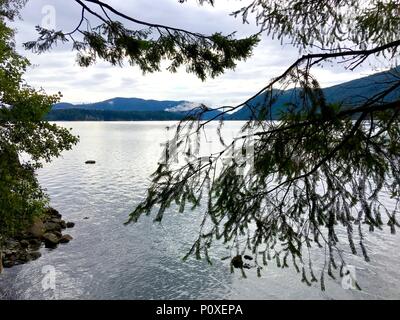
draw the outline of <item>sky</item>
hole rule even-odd
[[[70,44],[61,45],[49,52],[38,55],[22,49],[22,43],[38,38],[34,26],[54,25],[55,30],[72,31],[79,21],[81,8],[74,0],[29,0],[21,14],[22,19],[15,22],[17,48],[20,53],[28,57],[32,64],[26,75],[27,82],[36,88],[43,88],[49,95],[60,91],[63,95],[62,102],[87,103],[101,101],[116,97],[132,97],[161,100],[186,100],[205,104],[211,107],[217,107],[223,105],[233,105],[241,103],[265,86],[271,78],[276,77],[298,58],[299,50],[290,45],[270,38],[266,35],[262,35],[261,41],[247,61],[239,62],[234,72],[230,70],[221,76],[201,82],[195,75],[186,73],[184,67],[176,73],[171,73],[166,70],[167,63],[163,63],[163,71],[144,75],[137,67],[126,64],[122,67],[114,66],[101,61],[92,66],[85,68],[78,66]],[[250,20],[250,24],[243,24],[241,18],[235,18],[229,14],[244,5],[247,0],[216,0],[215,6],[205,5],[201,6],[194,0],[190,0],[180,5],[177,0],[111,0],[107,2],[127,15],[147,21],[186,29],[205,34],[220,32],[227,34],[236,31],[238,37],[248,36],[258,31],[254,21]],[[362,68],[352,72],[340,67],[326,67],[314,69],[314,74],[320,82],[321,86],[326,87],[361,77],[370,74]]]

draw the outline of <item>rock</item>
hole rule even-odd
[[[59,224],[61,224],[61,219],[59,218],[51,218],[49,221],[49,222]]]
[[[46,214],[51,217],[56,218],[57,218],[61,219],[62,215],[56,210],[55,209],[50,207],[46,209]]]
[[[232,264],[234,268],[241,268],[239,269],[243,268],[243,263],[242,256],[240,255],[238,255],[233,258],[232,257],[231,264]]]
[[[32,261],[36,260],[41,257],[41,253],[37,251],[33,251],[35,252],[30,252],[29,255],[30,260]]]
[[[19,264],[23,264],[28,262],[32,259],[30,259],[30,255],[28,253],[24,252],[22,253],[21,253],[17,256],[16,263]]]
[[[67,222],[66,225],[67,228],[73,228],[75,225],[75,223],[73,222]]]
[[[26,249],[28,248],[30,244],[29,245],[29,241],[25,240],[21,240],[20,242],[21,248]]]
[[[84,163],[86,164],[94,164],[97,162],[93,160],[89,160]]]
[[[45,247],[48,248],[56,248],[60,240],[55,234],[51,233],[46,233],[43,237],[45,243]]]
[[[249,256],[250,255],[246,255],[245,254],[244,259],[249,260],[253,260],[253,257]]]
[[[61,228],[60,224],[52,222],[46,222],[44,226],[45,226],[46,233],[47,232],[51,232],[56,231],[61,232]]]
[[[39,249],[41,246],[41,241],[37,239],[31,239],[29,240],[30,248],[35,251]]]
[[[44,224],[41,219],[37,218],[35,218],[33,223],[31,227],[28,230],[28,231],[32,236],[36,238],[40,238],[44,235],[45,231],[45,227]]]
[[[30,234],[30,233],[26,231],[22,231],[24,232],[21,232],[14,236],[16,237],[14,237],[19,243],[22,239],[23,240],[27,238],[29,238]]]
[[[16,252],[12,252],[10,253],[5,253],[4,255],[4,259],[7,260],[11,261],[15,261],[17,258]]]
[[[66,229],[67,227],[66,222],[63,220],[61,220],[60,225],[62,229]]]
[[[13,239],[8,239],[10,240],[7,240],[5,244],[5,248],[6,248],[10,250],[18,249],[20,246],[19,242]]]
[[[16,252],[17,251],[15,251],[11,249],[5,249],[3,252],[3,257],[10,256]]]
[[[52,231],[54,232],[50,232],[58,237],[57,238],[61,239],[60,238],[62,237],[62,233],[58,231]]]
[[[60,240],[60,243],[65,244],[65,243],[69,243],[72,239],[73,241],[73,237],[67,234],[65,235],[63,235]]]
[[[84,217],[84,220],[89,220],[89,217]]]
[[[11,260],[4,259],[3,262],[3,267],[6,268],[10,268],[16,265],[15,261]]]

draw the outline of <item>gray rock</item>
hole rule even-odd
[[[61,224],[61,219],[59,218],[52,218],[48,221],[54,223]]]
[[[60,239],[62,237],[62,233],[58,231],[52,231],[51,233],[55,235],[56,236],[58,236],[56,237]]]
[[[30,260],[32,261],[36,260],[41,257],[41,253],[37,251],[33,251],[35,252],[30,252],[29,255]]]
[[[60,240],[55,234],[51,233],[46,233],[43,237],[45,243],[45,247],[48,248],[56,248],[59,243]]]
[[[60,224],[52,222],[46,222],[45,224],[45,228],[46,232],[51,232],[56,231],[61,232],[61,228]]]
[[[6,268],[10,268],[16,265],[16,262],[13,260],[4,259],[3,262],[3,267]]]
[[[53,208],[48,208],[46,211],[47,215],[53,217],[53,218],[57,218],[61,219],[62,215],[56,210]]]
[[[30,259],[30,255],[26,252],[20,252],[18,256],[17,255],[16,263],[19,264],[23,264],[28,262],[32,259]]]
[[[36,238],[40,238],[44,235],[45,231],[45,227],[44,224],[41,219],[37,218],[36,218],[33,223],[31,227],[28,230],[28,231],[32,236]]]
[[[73,241],[73,237],[67,234],[65,235],[63,235],[60,240],[60,243],[64,243],[62,244],[69,243],[72,239]]]
[[[29,240],[30,248],[35,251],[39,249],[41,246],[41,241],[37,239],[31,239]]]
[[[20,245],[19,242],[13,239],[11,239],[7,241],[6,240],[5,247],[10,250],[17,249],[21,246]]]

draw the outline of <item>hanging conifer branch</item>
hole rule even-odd
[[[193,73],[204,81],[207,77],[216,77],[228,69],[234,69],[237,61],[244,60],[250,56],[254,47],[258,42],[258,38],[254,36],[238,40],[234,38],[234,34],[224,35],[218,32],[208,36],[174,27],[143,21],[124,14],[105,2],[96,0],[74,0],[82,8],[80,20],[76,28],[71,32],[48,30],[41,27],[36,27],[40,37],[35,41],[25,43],[26,48],[35,52],[40,53],[49,50],[59,42],[65,43],[72,42],[74,50],[78,51],[78,63],[82,66],[88,66],[100,59],[107,61],[114,65],[122,65],[125,60],[131,65],[137,65],[144,73],[160,71],[161,60],[170,60],[169,71],[176,72],[180,66],[185,66],[187,72]],[[91,27],[87,14],[102,22],[95,27]],[[134,23],[141,28],[135,29],[127,28],[117,19],[121,19],[125,23]]]

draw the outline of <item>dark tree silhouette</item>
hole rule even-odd
[[[25,47],[39,53],[50,49],[58,42],[72,42],[73,49],[79,51],[77,59],[80,65],[87,66],[95,62],[98,57],[116,65],[121,65],[126,58],[133,65],[138,65],[143,72],[149,72],[160,71],[160,63],[163,59],[167,59],[171,62],[168,68],[171,72],[175,72],[182,65],[186,66],[187,71],[195,74],[204,81],[207,76],[215,77],[222,74],[225,69],[234,69],[236,61],[248,58],[251,54],[251,50],[258,43],[258,38],[254,36],[239,40],[234,39],[234,34],[224,36],[220,33],[215,33],[211,35],[205,35],[177,28],[139,20],[117,10],[105,2],[96,0],[75,0],[75,4],[82,6],[81,17],[75,29],[70,32],[56,31],[37,27],[40,37],[35,41],[25,43]],[[127,29],[121,21],[137,24],[138,29]],[[87,16],[101,21],[99,25],[92,27]]]
[[[48,199],[38,183],[35,170],[41,167],[44,162],[49,162],[52,158],[60,155],[62,151],[70,149],[78,140],[68,130],[41,120],[49,112],[53,104],[59,101],[60,94],[48,96],[41,90],[36,90],[28,85],[23,78],[26,69],[29,65],[29,61],[16,52],[14,41],[14,30],[8,26],[8,22],[17,16],[19,10],[25,1],[0,0],[0,274],[2,270],[2,251],[4,242],[29,225],[35,217],[39,217],[43,215]],[[29,155],[29,161],[22,162],[20,158],[21,154]]]

